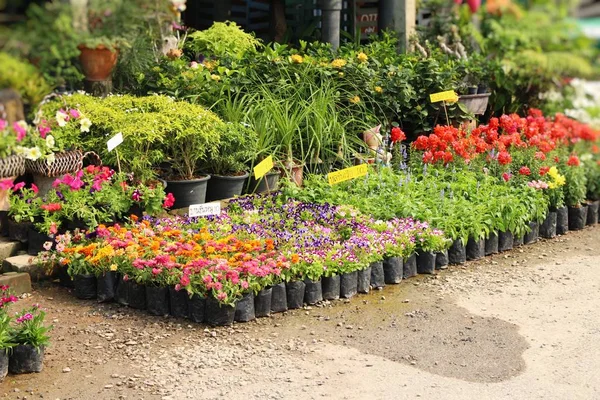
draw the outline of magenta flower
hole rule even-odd
[[[22,322],[28,321],[33,319],[33,315],[31,313],[27,313],[22,316],[16,319],[18,323],[24,323]]]
[[[70,116],[76,119],[80,117],[80,114],[78,110],[74,109],[70,109],[69,112]]]

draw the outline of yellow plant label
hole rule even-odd
[[[255,179],[258,179],[262,177],[274,167],[273,159],[272,156],[269,156],[255,166],[253,170]]]
[[[443,101],[454,102],[458,101],[458,96],[452,89],[451,91],[447,91],[436,93],[430,95],[430,99],[431,103],[433,103]]]
[[[341,170],[333,172],[328,174],[328,181],[330,185],[332,185],[359,177],[367,175],[368,169],[367,164],[363,164],[351,167]]]

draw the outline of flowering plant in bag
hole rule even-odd
[[[48,333],[52,328],[52,326],[44,326],[45,312],[37,305],[35,305],[30,308],[24,310],[17,314],[15,319],[16,323],[13,327],[11,333],[11,340],[17,345],[30,345],[39,350],[47,346],[50,340]]]

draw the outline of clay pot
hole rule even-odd
[[[88,81],[104,81],[110,78],[111,73],[116,65],[118,56],[118,50],[111,50],[102,45],[92,49],[82,44],[82,45],[77,46],[81,53],[79,57],[80,62],[85,76]]]

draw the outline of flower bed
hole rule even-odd
[[[191,297],[210,298],[225,306],[233,307],[247,296],[257,295],[262,291],[278,284],[309,281],[313,282],[348,275],[367,268],[373,263],[391,257],[407,259],[416,251],[441,251],[449,246],[441,231],[431,229],[427,224],[408,219],[395,219],[385,222],[372,219],[351,208],[311,204],[292,201],[283,202],[279,195],[270,195],[235,199],[221,215],[204,219],[191,219],[180,217],[156,219],[148,217],[130,224],[98,227],[94,232],[86,235],[78,231],[58,236],[56,250],[40,254],[39,261],[57,268],[66,267],[69,274],[74,277],[93,275],[101,279],[108,273],[118,273],[124,282],[130,282],[147,287],[173,288],[174,292],[186,291]],[[305,296],[302,288],[300,306]],[[341,294],[338,286],[337,297]]]

